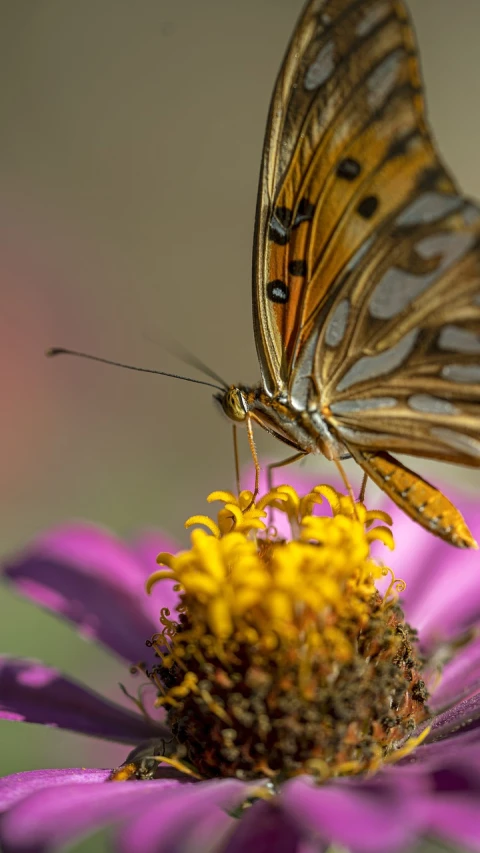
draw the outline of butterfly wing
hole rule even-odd
[[[310,363],[317,341],[319,313],[342,278],[386,218],[395,214],[411,196],[422,172],[438,168],[446,191],[455,191],[452,182],[439,165],[425,125],[419,73],[412,34],[402,1],[384,0],[310,0],[294,34],[274,90],[267,129],[259,191],[254,259],[253,309],[256,342],[265,386],[270,393],[288,390],[300,408],[304,351],[309,348]]]
[[[430,190],[417,196],[385,230],[344,282],[339,301],[334,300],[319,319],[320,331],[313,364],[320,389],[320,399],[330,425],[344,442],[368,449],[386,449],[475,466],[480,466],[480,216],[476,208],[458,196],[446,196]],[[434,221],[418,220],[417,214],[421,207],[424,215],[428,204]],[[459,204],[454,212],[445,214],[444,206],[454,200]],[[338,325],[339,306],[345,321]]]
[[[257,346],[266,390],[272,394],[284,394],[297,412],[318,408],[332,430],[365,470],[416,520],[458,544],[473,544],[462,531],[462,517],[439,492],[384,453],[386,449],[480,466],[480,218],[478,209],[462,197],[437,155],[426,124],[414,39],[403,0],[310,0],[297,27],[276,85],[270,113],[260,184],[254,264],[254,316]]]

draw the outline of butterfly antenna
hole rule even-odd
[[[48,357],[53,357],[59,355],[69,355],[131,370],[165,376],[213,388],[222,392],[229,386],[219,385],[189,377],[163,371],[135,366],[115,361],[83,352],[59,347],[55,347],[47,350],[45,354]]]
[[[197,369],[205,375],[208,376],[221,384],[223,389],[227,390],[229,387],[228,383],[207,365],[198,357],[192,353],[179,342],[171,338],[166,346],[163,334],[162,336],[162,346],[186,364]],[[149,335],[145,335],[146,339],[158,345],[159,342]]]

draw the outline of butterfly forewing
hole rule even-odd
[[[254,323],[264,385],[269,394],[286,396],[295,412],[318,408],[335,435],[391,496],[421,523],[433,530],[442,496],[429,485],[432,513],[415,505],[413,485],[401,498],[394,484],[408,476],[400,464],[396,475],[382,480],[382,453],[389,450],[480,466],[480,215],[475,205],[463,198],[437,155],[426,124],[414,38],[403,0],[310,0],[298,24],[278,79],[271,106],[260,182],[254,262]],[[444,529],[459,527],[461,517],[447,501],[443,509]]]
[[[253,314],[259,316],[259,354],[270,386],[285,386],[301,346],[309,336],[323,301],[328,298],[341,270],[354,259],[356,251],[375,233],[379,221],[407,197],[421,167],[432,163],[434,152],[426,132],[417,64],[412,48],[412,37],[403,15],[403,7],[394,2],[333,0],[308,4],[291,43],[274,94],[268,127],[260,189]],[[406,145],[411,145],[414,164],[408,179],[398,176],[397,153]],[[381,210],[375,195],[378,173],[386,159],[387,190]]]

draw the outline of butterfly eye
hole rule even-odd
[[[221,394],[215,395],[215,399],[219,401],[224,411],[228,418],[234,421],[240,422],[246,419],[248,412],[248,403],[244,392],[235,386],[231,386],[225,393]]]

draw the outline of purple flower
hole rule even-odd
[[[388,561],[397,576],[408,582],[402,598],[406,619],[419,633],[421,652],[427,656],[432,681],[428,738],[396,763],[386,763],[376,772],[327,779],[323,785],[314,776],[300,775],[274,787],[265,780],[218,777],[200,781],[163,762],[155,776],[120,784],[110,781],[112,769],[51,769],[19,773],[0,779],[0,841],[6,853],[37,853],[55,849],[96,828],[114,824],[114,850],[144,853],[239,853],[251,847],[253,853],[320,853],[335,844],[354,853],[383,853],[406,850],[420,837],[434,837],[480,851],[480,640],[477,636],[480,612],[479,558],[476,552],[460,552],[430,536],[393,508],[396,549]],[[162,535],[149,534],[127,544],[94,526],[76,524],[57,529],[41,537],[5,566],[5,575],[18,592],[69,620],[83,635],[102,644],[126,662],[126,670],[141,659],[149,672],[155,665],[154,650],[144,644],[159,628],[159,612],[174,611],[179,598],[168,578],[155,585],[149,598],[143,588],[155,565],[156,554],[173,549]],[[1,718],[56,726],[125,745],[125,755],[152,742],[163,748],[172,738],[163,710],[150,715],[115,704],[40,662],[3,657],[0,670],[0,714]],[[463,499],[459,503],[478,539],[480,524],[476,504]],[[213,620],[222,636],[229,631],[217,609]]]

